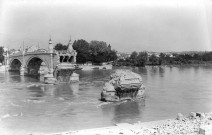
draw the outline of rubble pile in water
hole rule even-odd
[[[118,101],[127,99],[131,99],[143,97],[144,93],[144,89],[145,89],[143,85],[142,79],[140,75],[133,72],[129,70],[116,70],[116,72],[110,76],[110,81],[105,83],[105,88],[104,86],[103,91],[101,94],[101,99],[104,101]]]
[[[74,65],[70,64],[62,63],[58,65],[57,66],[55,70],[54,75],[56,78],[58,82],[69,82],[70,80],[71,75],[74,73],[75,69]]]
[[[56,75],[56,79],[60,82],[69,82],[70,81],[70,77],[73,73],[73,70],[71,69],[58,69]]]

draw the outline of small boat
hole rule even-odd
[[[94,67],[91,69],[99,69],[99,67]]]
[[[82,70],[83,68],[78,65],[75,65],[75,69],[78,70]]]

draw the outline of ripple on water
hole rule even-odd
[[[47,102],[44,100],[40,100],[30,99],[26,99],[28,100],[23,100],[23,102],[30,103],[32,103],[37,104]]]
[[[6,113],[8,114],[6,114],[2,116],[1,115],[1,120],[4,119],[14,117],[19,117],[23,116],[23,113],[22,112],[17,114],[11,114],[13,115]]]
[[[16,104],[15,104],[12,102],[10,102],[11,107],[12,106],[19,107],[23,107],[23,106]]]
[[[209,111],[212,109],[211,104],[212,91],[211,90],[212,86],[210,82],[212,78],[212,72],[208,73],[205,69],[201,67],[197,70],[192,68],[181,68],[175,67],[171,68],[167,67],[162,71],[157,69],[153,70],[148,66],[145,70],[138,68],[134,70],[137,73],[142,74],[142,77],[147,90],[147,96],[145,102],[131,103],[124,102],[119,103],[103,102],[99,101],[100,95],[103,85],[102,81],[107,81],[110,73],[106,70],[98,71],[94,74],[90,71],[85,74],[81,70],[79,86],[65,85],[54,85],[50,87],[49,85],[41,84],[40,88],[37,80],[34,80],[29,77],[26,77],[22,80],[7,76],[6,79],[0,80],[0,82],[4,81],[6,82],[1,83],[0,90],[1,94],[0,95],[0,119],[10,119],[4,121],[6,126],[7,122],[9,122],[12,131],[13,127],[17,127],[17,123],[25,122],[20,127],[26,126],[24,129],[20,128],[15,131],[24,130],[28,131],[34,127],[38,130],[45,132],[48,128],[50,133],[54,129],[55,132],[63,130],[68,130],[71,128],[76,128],[81,129],[89,127],[94,127],[98,124],[102,126],[107,126],[115,122],[126,122],[147,121],[172,117],[174,113],[174,117],[177,112],[189,112],[192,110],[200,110]],[[14,79],[20,81],[17,83],[12,83]],[[23,112],[23,117],[16,117],[21,116],[20,112]],[[206,69],[212,71],[212,67]],[[50,124],[52,123],[62,123],[60,124]],[[45,121],[46,123],[41,123]]]

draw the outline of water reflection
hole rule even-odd
[[[54,96],[57,97],[63,98],[65,100],[69,100],[73,97],[77,96],[77,94],[79,90],[79,83],[74,83],[68,84],[70,83],[64,83],[66,84],[61,84],[57,85],[54,91]]]
[[[69,84],[70,87],[73,92],[74,97],[75,96],[78,96],[79,88],[79,82],[77,82]]]
[[[42,86],[34,85],[32,85],[28,87],[29,93],[30,91],[31,98],[36,99],[38,100],[40,97],[44,97],[45,96],[45,92],[42,88]]]
[[[55,87],[57,88],[54,90],[54,96],[57,97],[62,100],[67,100],[71,99],[72,96],[73,98],[73,91],[71,89],[70,85],[64,84],[63,85],[59,85]]]
[[[137,67],[133,69],[133,72],[138,72],[142,74],[142,75],[146,75],[147,73],[147,67]]]
[[[151,75],[152,77],[156,76],[158,71],[158,67],[154,66],[149,67],[150,69]]]
[[[159,69],[159,73],[160,77],[163,77],[165,72],[165,68],[164,70],[165,67],[161,67],[160,65]]]
[[[36,100],[38,100],[43,97],[49,97],[58,98],[62,100],[69,100],[74,97],[77,97],[78,95],[79,87],[79,83],[60,83],[62,84],[54,85],[48,85],[36,84],[32,84],[27,87],[27,88],[30,93],[31,99]]]
[[[13,72],[7,72],[6,75],[7,73],[10,77],[7,78],[7,82],[20,82],[21,78],[20,77],[20,72],[16,71],[11,71]]]
[[[114,112],[113,121],[116,123],[120,123],[127,122],[131,123],[133,118],[134,120],[142,117],[142,110],[144,107],[144,102],[142,101],[134,101],[132,102],[127,102],[115,105],[114,108]]]
[[[80,81],[85,82],[90,82],[91,80],[94,81],[98,80],[99,81],[105,81],[109,80],[110,75],[109,77],[109,75],[115,71],[113,70],[90,70],[86,71],[86,70],[84,71],[76,71],[76,73],[78,73],[80,77]]]

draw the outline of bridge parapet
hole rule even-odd
[[[7,57],[10,57],[13,56],[11,57],[23,55],[22,52],[18,52],[18,53],[11,54]]]
[[[28,52],[24,54],[24,56],[31,55],[51,55],[49,54],[58,55],[56,53],[42,52]],[[9,55],[9,57],[16,57],[23,56],[23,54],[21,53],[17,53],[15,54]]]

